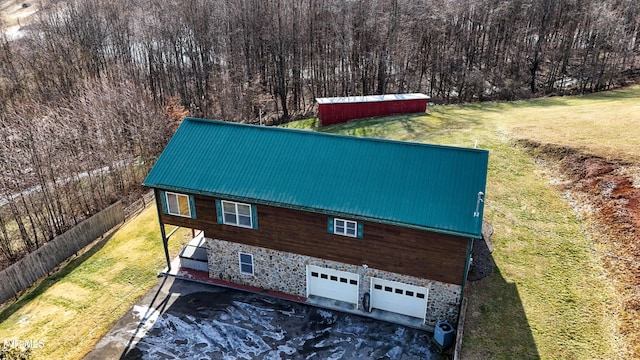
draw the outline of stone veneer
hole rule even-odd
[[[370,279],[374,277],[429,288],[426,319],[425,323],[426,327],[434,327],[438,321],[447,321],[454,325],[459,311],[461,286],[389,272],[381,270],[316,258],[308,256],[246,245],[215,239],[206,238],[206,243],[209,273],[210,278],[298,296],[306,298],[306,265],[312,265],[360,274],[360,280],[359,297],[369,291]],[[254,275],[240,274],[239,257],[240,252],[253,255],[254,269]],[[360,300],[357,308],[364,311]]]

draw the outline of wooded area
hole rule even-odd
[[[0,166],[0,257],[11,262],[120,198],[139,195],[141,181],[168,140],[176,124],[184,115],[256,123],[278,124],[290,119],[314,114],[315,97],[421,92],[440,103],[492,100],[508,100],[539,96],[598,91],[626,84],[639,73],[640,6],[636,0],[597,1],[593,0],[447,0],[438,2],[405,0],[141,0],[68,0],[47,3],[15,37],[0,40]]]

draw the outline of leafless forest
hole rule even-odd
[[[8,264],[116,200],[136,197],[141,191],[140,184],[183,115],[257,123],[260,118],[271,124],[314,114],[314,97],[410,92],[422,92],[443,103],[492,100],[504,100],[604,90],[631,82],[639,72],[640,6],[636,0],[446,0],[438,1],[390,0],[71,0],[47,3],[17,34],[0,40],[0,164],[0,263]]]

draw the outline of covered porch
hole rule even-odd
[[[187,274],[187,270],[194,270],[199,272],[208,273],[208,268],[206,243],[203,231],[192,230],[193,237],[189,241],[180,251],[177,257],[173,259],[167,259],[167,265],[160,275],[168,275],[182,277]]]

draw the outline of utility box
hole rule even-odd
[[[455,331],[452,325],[445,321],[437,322],[434,332],[434,339],[438,345],[440,345],[443,349],[453,344],[455,337]]]

